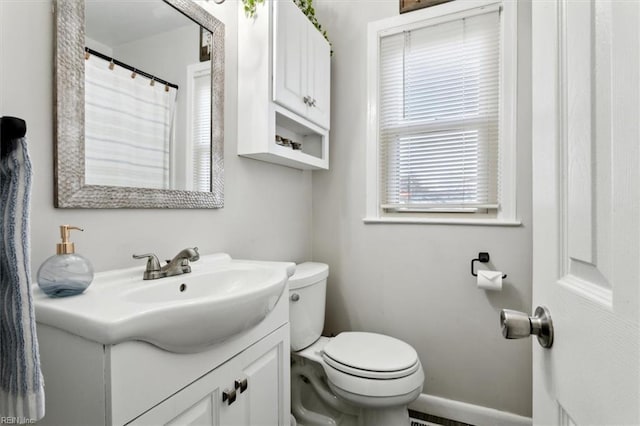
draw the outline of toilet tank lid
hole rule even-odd
[[[289,289],[296,289],[308,286],[316,283],[327,278],[329,269],[328,265],[323,263],[309,262],[306,262],[296,265],[295,273],[289,278]]]

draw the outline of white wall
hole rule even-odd
[[[238,258],[305,260],[310,257],[311,221],[311,173],[238,157],[236,151],[237,2],[229,0],[221,6],[209,1],[200,3],[226,24],[225,122],[225,208],[217,210],[74,210],[53,208],[53,51],[54,17],[49,0],[17,1],[0,0],[0,114],[22,117],[27,121],[29,148],[35,172],[32,195],[31,225],[32,229],[32,265],[34,272],[46,258],[54,253],[59,236],[58,225],[68,223],[83,226],[86,232],[74,234],[77,251],[91,259],[96,270],[140,265],[142,271],[144,262],[131,259],[133,253],[156,252],[161,259],[173,256],[184,247],[197,245],[203,254],[224,251]]]
[[[531,302],[531,213],[529,29],[528,4],[521,2],[521,44],[518,125],[518,213],[523,225],[517,228],[471,226],[362,224],[365,211],[366,78],[367,23],[398,14],[398,0],[358,1],[315,0],[316,12],[319,20],[328,32],[335,54],[332,60],[332,107],[330,171],[315,172],[313,178],[313,259],[330,264],[327,307],[326,333],[335,333],[348,329],[382,332],[407,341],[417,349],[426,372],[425,393],[529,416],[531,412],[531,343],[529,339],[508,342],[502,338],[499,327],[499,312],[501,307],[529,311]],[[494,267],[506,271],[508,278],[502,292],[492,293],[476,290],[469,268],[470,262],[481,251],[489,251]]]

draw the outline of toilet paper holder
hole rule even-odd
[[[477,277],[477,273],[475,271],[475,262],[486,263],[490,262],[490,256],[488,252],[479,252],[478,257],[479,258],[473,259],[471,261],[471,274],[475,277]],[[507,274],[503,274],[502,279],[505,279],[507,276]]]

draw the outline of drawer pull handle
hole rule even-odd
[[[226,389],[228,390],[224,390],[222,395],[222,399],[223,403],[228,401],[228,405],[231,405],[236,399],[236,389],[232,390]]]
[[[239,389],[240,391],[240,393],[242,393],[247,390],[248,386],[248,382],[246,378],[242,380],[235,380],[234,385],[236,390]]]

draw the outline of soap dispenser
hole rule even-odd
[[[62,242],[57,244],[56,255],[49,257],[40,267],[37,274],[37,282],[41,289],[50,297],[63,297],[70,296],[82,293],[90,284],[93,280],[94,272],[91,263],[84,257],[75,253],[75,248],[74,243],[69,241],[70,231],[75,230],[84,231],[81,228],[68,225],[61,225],[60,230]]]

